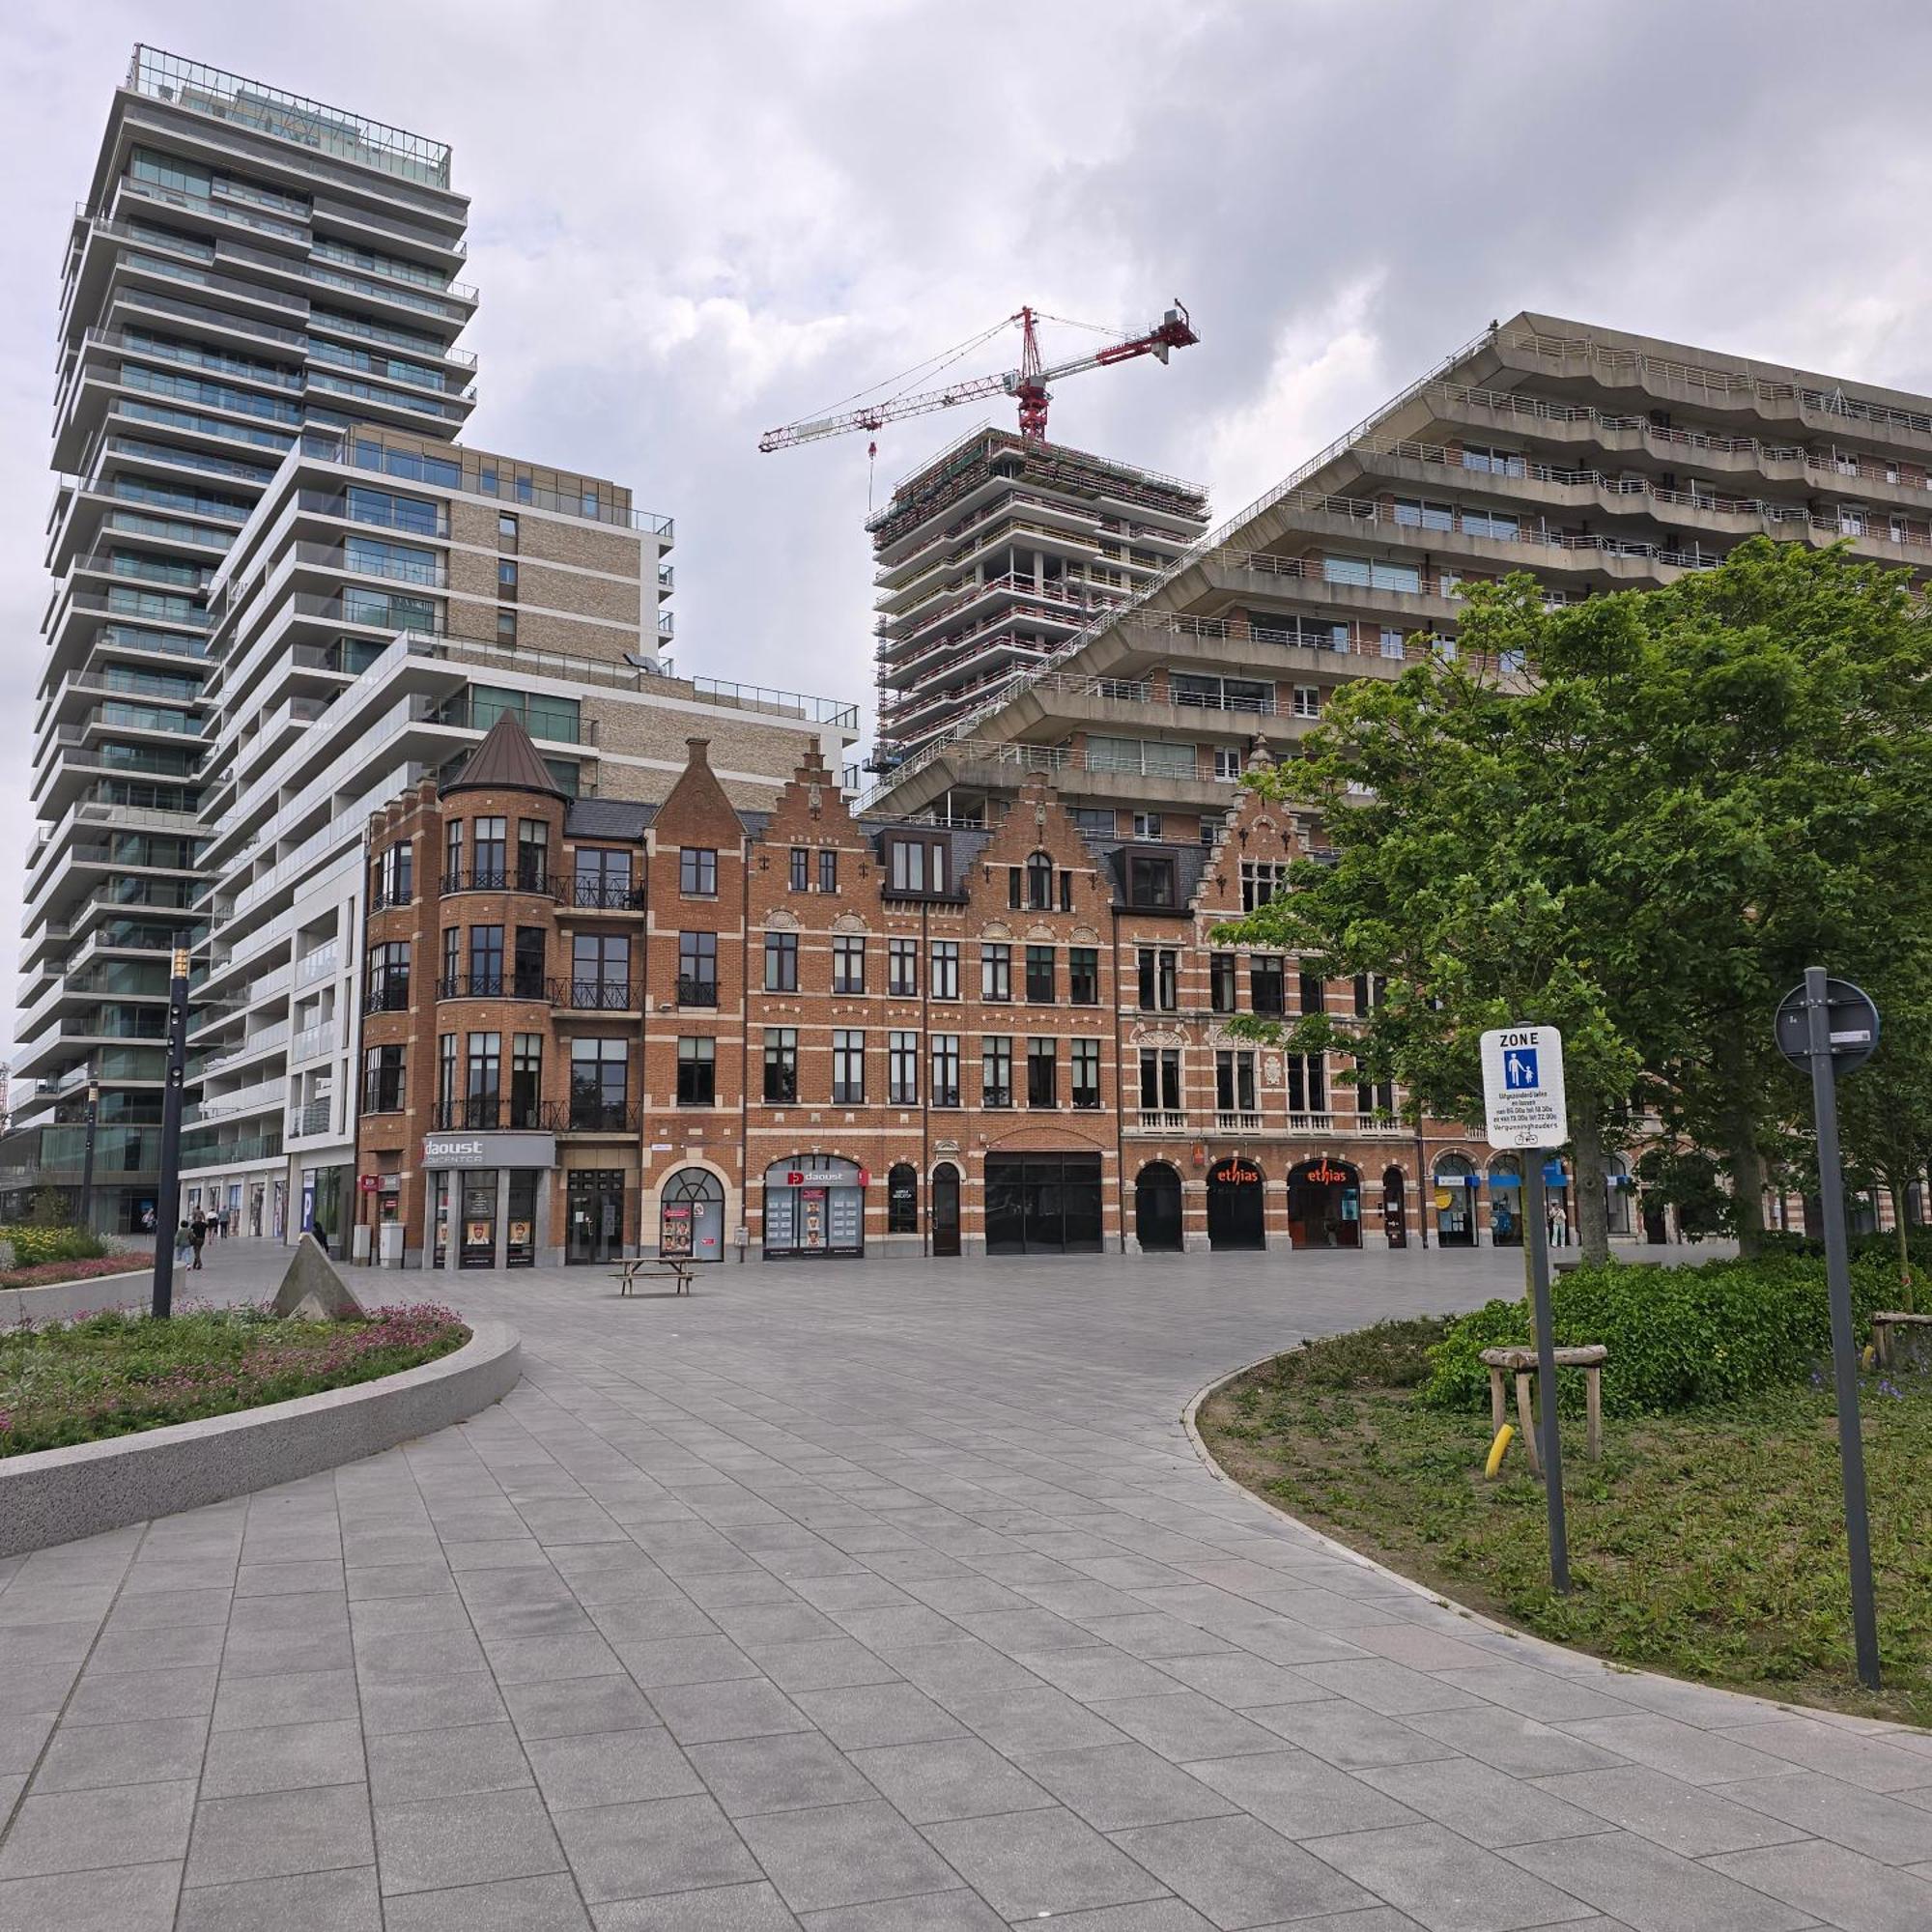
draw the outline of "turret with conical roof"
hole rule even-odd
[[[442,796],[472,789],[535,791],[556,798],[568,797],[549,771],[522,721],[507,710],[498,716],[458,775],[442,787]]]

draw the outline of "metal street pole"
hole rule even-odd
[[[79,1222],[82,1228],[91,1231],[93,1226],[92,1212],[96,1138],[99,1094],[99,1084],[94,1068],[90,1066],[85,1123],[84,1161],[80,1199]]]
[[[1559,1430],[1557,1423],[1557,1377],[1549,1279],[1548,1236],[1544,1171],[1546,1150],[1533,1148],[1524,1152],[1525,1237],[1529,1243],[1534,1324],[1539,1369],[1537,1428],[1546,1492],[1551,1582],[1557,1594],[1567,1594],[1570,1587]]]
[[[163,1104],[152,1314],[162,1321],[171,1317],[175,1245],[179,1215],[178,1207],[180,1151],[187,1022],[189,957],[187,947],[178,944],[173,951],[168,1014],[168,1054]]]
[[[1806,968],[1804,1000],[1816,1126],[1821,1209],[1825,1244],[1857,1665],[1860,1680],[1869,1690],[1880,1689],[1880,1669],[1848,1259],[1828,980],[1824,968]]]

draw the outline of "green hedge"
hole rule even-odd
[[[1603,1402],[1606,1414],[1660,1412],[1730,1400],[1766,1386],[1804,1380],[1830,1352],[1829,1306],[1823,1264],[1809,1259],[1779,1256],[1751,1262],[1728,1260],[1680,1267],[1609,1263],[1559,1275],[1552,1285],[1553,1327],[1558,1346],[1606,1345],[1609,1353],[1603,1372]],[[1485,1348],[1530,1345],[1532,1324],[1522,1300],[1494,1300],[1456,1321],[1431,1352],[1432,1368],[1421,1398],[1432,1406],[1484,1410],[1489,1401],[1489,1373],[1478,1357]],[[1861,1346],[1868,1336],[1870,1314],[1896,1301],[1896,1273],[1875,1253],[1855,1261],[1852,1272],[1854,1310]],[[1561,1406],[1582,1406],[1583,1378],[1559,1376]]]
[[[110,1252],[106,1243],[92,1232],[79,1228],[16,1224],[0,1227],[0,1240],[12,1245],[14,1267],[31,1267],[50,1263],[98,1258]]]

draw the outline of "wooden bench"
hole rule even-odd
[[[1871,1320],[1872,1346],[1876,1362],[1882,1368],[1890,1366],[1895,1329],[1932,1329],[1932,1315],[1898,1311],[1873,1313]]]
[[[1541,1461],[1533,1420],[1530,1378],[1538,1372],[1538,1354],[1533,1348],[1517,1347],[1483,1350],[1480,1358],[1490,1371],[1492,1435],[1499,1433],[1509,1417],[1504,1376],[1514,1375],[1519,1424],[1532,1474],[1541,1474]],[[1554,1357],[1557,1368],[1574,1367],[1584,1369],[1586,1384],[1586,1452],[1590,1461],[1598,1460],[1602,1451],[1601,1373],[1608,1350],[1602,1345],[1555,1349]]]
[[[639,1257],[624,1262],[612,1278],[619,1281],[619,1296],[631,1296],[634,1293],[639,1277],[648,1271],[654,1271],[661,1276],[668,1275],[674,1279],[674,1294],[689,1294],[691,1287],[693,1264],[687,1257]]]

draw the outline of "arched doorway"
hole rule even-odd
[[[887,1233],[914,1235],[919,1232],[919,1186],[917,1171],[910,1163],[897,1163],[890,1169],[887,1181],[888,1203]]]
[[[1152,1162],[1142,1168],[1135,1182],[1135,1232],[1142,1252],[1179,1252],[1183,1246],[1181,1180],[1176,1170],[1167,1162]]]
[[[932,1253],[936,1256],[957,1256],[960,1252],[960,1177],[958,1169],[950,1162],[942,1162],[933,1171],[931,1181],[929,1227]]]
[[[1360,1172],[1350,1164],[1325,1156],[1296,1164],[1288,1175],[1290,1240],[1293,1248],[1359,1248],[1361,1244],[1360,1207]]]
[[[719,1179],[704,1169],[687,1168],[676,1172],[667,1180],[661,1199],[660,1255],[667,1257],[682,1257],[697,1262],[723,1262],[724,1190]]]
[[[1399,1165],[1391,1164],[1382,1177],[1383,1198],[1383,1223],[1386,1241],[1391,1249],[1406,1247],[1407,1241],[1406,1208],[1406,1174]]]
[[[1523,1194],[1520,1159],[1513,1153],[1499,1153],[1492,1158],[1489,1168],[1489,1182],[1491,1193],[1491,1232],[1492,1246],[1521,1246],[1523,1239]]]
[[[1474,1165],[1465,1154],[1452,1152],[1438,1155],[1433,1170],[1435,1187],[1438,1244],[1443,1247],[1472,1247],[1476,1244]]]
[[[1264,1249],[1264,1181],[1259,1167],[1242,1156],[1230,1155],[1216,1161],[1208,1171],[1207,1185],[1207,1219],[1210,1249]]]

